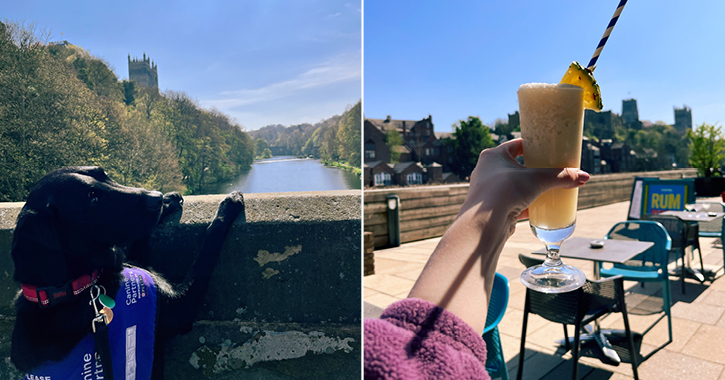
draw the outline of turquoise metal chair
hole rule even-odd
[[[653,221],[628,221],[615,224],[606,235],[605,239],[646,241],[655,243],[654,245],[624,264],[616,264],[611,268],[604,268],[601,262],[597,263],[600,277],[612,277],[620,274],[624,280],[642,282],[660,282],[662,286],[663,298],[663,309],[668,320],[669,341],[672,342],[671,291],[667,268],[670,251],[672,247],[672,241],[667,231],[660,223]],[[655,323],[659,322],[660,318]]]
[[[486,370],[492,378],[500,378],[505,380],[509,380],[508,369],[503,354],[498,327],[497,326],[503,317],[507,307],[509,296],[509,284],[507,279],[502,274],[496,273],[489,303],[485,328],[482,335],[485,342],[487,351],[486,366]]]
[[[671,239],[671,248],[670,252],[674,253],[676,258],[682,258],[682,263],[680,269],[680,278],[682,294],[685,294],[685,279],[687,272],[684,268],[686,267],[686,253],[687,247],[692,247],[693,256],[696,249],[699,254],[701,266],[701,273],[704,273],[704,265],[698,237],[698,223],[693,223],[684,221],[673,215],[652,215],[647,218],[647,220],[658,222],[665,228]],[[699,280],[705,281],[704,277]]]

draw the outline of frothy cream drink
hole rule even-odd
[[[518,94],[521,132],[523,140],[524,166],[532,168],[547,168],[580,167],[584,109],[582,88],[574,85],[562,84],[529,83],[519,87]],[[548,230],[564,228],[573,224],[576,219],[578,189],[552,189],[541,195],[529,208],[530,225]]]

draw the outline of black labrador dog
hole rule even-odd
[[[93,333],[92,321],[99,316],[98,309],[105,303],[97,303],[100,289],[119,303],[125,295],[146,296],[145,280],[131,286],[123,279],[129,265],[124,264],[127,246],[139,251],[161,219],[181,209],[183,199],[177,192],[163,195],[159,192],[122,186],[110,179],[101,167],[69,167],[52,172],[41,179],[32,190],[18,218],[12,245],[12,256],[15,266],[14,279],[24,286],[16,300],[17,317],[12,337],[11,360],[19,371],[30,373],[51,363],[65,360],[83,340]],[[157,274],[146,270],[156,287],[155,346],[153,358],[153,378],[163,378],[163,340],[190,330],[220,253],[228,228],[245,209],[242,192],[234,192],[224,199],[206,232],[202,249],[183,283],[172,285]],[[152,359],[133,357],[133,366],[142,360]],[[149,341],[138,341],[136,346],[151,345]],[[86,372],[82,372],[76,378],[85,378]],[[96,362],[91,370],[98,372]],[[125,338],[109,336],[109,340]],[[112,318],[107,327],[114,326]],[[79,371],[89,372],[87,366]]]

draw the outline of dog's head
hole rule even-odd
[[[101,167],[69,167],[52,172],[41,179],[32,190],[18,218],[12,244],[12,255],[15,265],[15,281],[40,286],[61,286],[69,280],[97,269],[120,264],[114,246],[128,244],[150,234],[158,221],[162,208],[162,196],[160,192],[122,186],[110,179]]]

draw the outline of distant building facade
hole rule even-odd
[[[612,139],[614,136],[616,128],[622,125],[622,118],[611,111],[607,111],[597,112],[589,109],[585,109],[584,126],[584,130],[590,134],[596,136],[600,139]]]
[[[674,125],[675,129],[681,132],[685,132],[692,129],[692,112],[691,108],[685,105],[683,108],[679,109],[675,107],[674,110],[675,123]]]
[[[396,185],[411,185],[433,183],[454,183],[462,180],[450,171],[452,155],[451,145],[445,142],[456,137],[451,133],[435,132],[431,116],[420,120],[396,120],[388,116],[384,119],[365,118],[364,123],[364,187]],[[609,111],[597,112],[585,109],[584,126],[580,168],[593,174],[599,174],[669,169],[686,165],[676,162],[675,154],[668,154],[664,161],[653,148],[641,147],[635,152],[634,148],[623,142],[617,141],[617,131],[622,129],[629,130],[642,130],[652,127],[652,122],[640,120],[636,99],[622,100],[622,115]],[[692,111],[688,106],[681,108],[675,108],[675,127],[680,133],[692,129]],[[520,132],[512,132],[507,135],[498,135],[491,133],[492,138],[498,145],[512,138],[521,138]],[[397,133],[403,141],[402,145],[391,147],[387,145],[387,137],[392,133]],[[520,124],[520,115],[517,111],[508,115],[508,125],[514,127]],[[391,163],[391,150],[399,155],[398,163]],[[524,162],[520,156],[519,162]]]
[[[393,178],[396,173],[392,165],[383,161],[375,161],[373,162],[366,162],[363,167],[363,181],[365,187],[388,186],[393,185]]]
[[[436,144],[436,139],[431,115],[427,119],[417,120],[396,120],[387,115],[387,119],[375,119],[369,118],[365,120],[369,125],[379,130],[383,136],[392,131],[397,132],[402,139],[404,148],[402,153],[410,155],[410,160],[428,164],[436,161],[437,156],[441,153],[439,148]],[[376,133],[370,136],[370,138],[366,137],[365,141],[376,142],[377,138],[374,135],[379,135]],[[401,157],[399,161],[404,162],[409,157]]]
[[[134,81],[138,86],[158,89],[158,72],[156,64],[147,57],[144,52],[143,59],[134,58],[132,59],[129,53],[128,59],[129,77],[129,81]]]
[[[580,168],[592,174],[599,174],[603,173],[602,163],[601,156],[600,148],[593,143],[584,135],[582,143],[582,148],[581,161]],[[606,163],[603,165],[606,166]]]
[[[364,139],[364,163],[373,162],[390,162],[390,149],[386,142],[386,131],[380,129],[367,119],[364,119],[364,129],[363,133]]]
[[[640,120],[638,113],[638,108],[636,99],[628,99],[622,101],[622,121],[626,124],[632,123]]]
[[[364,123],[363,139],[364,151],[364,186],[409,185],[432,183],[449,183],[458,182],[457,177],[448,173],[449,167],[448,152],[444,143],[437,135],[445,135],[445,138],[451,138],[450,134],[435,134],[432,116],[420,120],[402,120],[392,119],[389,115],[384,119],[365,118]],[[387,143],[387,136],[392,133],[397,133],[403,141],[402,145],[390,147]],[[391,163],[391,150],[399,154],[398,163]]]
[[[518,110],[512,114],[508,114],[508,125],[513,128],[515,129],[516,126],[520,126],[520,115]]]
[[[621,114],[622,125],[626,126],[627,128],[631,129],[642,130],[643,125],[639,118],[637,102],[636,99],[628,99],[622,101],[622,116]]]
[[[71,45],[67,40],[61,40],[63,41],[57,41],[51,42],[47,45],[51,46],[62,47],[67,47]]]

